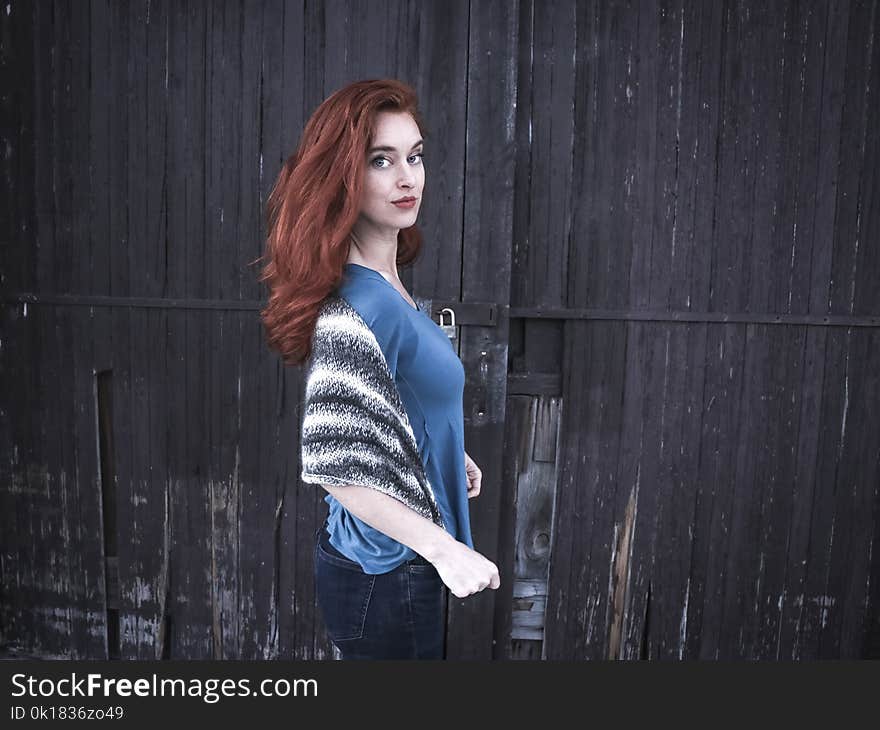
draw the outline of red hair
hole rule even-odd
[[[336,91],[318,107],[307,122],[296,152],[287,159],[268,198],[266,211],[268,227],[264,268],[258,281],[268,281],[269,299],[261,315],[269,347],[279,351],[286,365],[301,365],[310,357],[315,324],[321,304],[340,283],[350,244],[349,235],[359,215],[367,149],[372,140],[377,112],[385,110],[407,112],[412,115],[424,137],[424,125],[417,109],[417,97],[412,87],[393,79],[358,81]],[[422,236],[420,229],[415,225],[398,232],[397,265],[406,265],[415,260],[421,248]]]

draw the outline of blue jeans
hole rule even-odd
[[[349,559],[330,544],[327,530],[322,526],[316,533],[315,551],[315,585],[317,602],[328,635],[344,659],[443,659],[443,605],[445,585],[433,565],[419,555],[389,572],[375,575],[365,573],[359,564]]]

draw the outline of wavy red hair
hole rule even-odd
[[[358,217],[368,149],[373,137],[376,117],[379,111],[402,111],[411,114],[425,137],[425,127],[418,111],[416,94],[410,86],[395,79],[372,79],[355,82],[338,90],[321,103],[307,122],[297,149],[287,160],[279,174],[267,202],[267,233],[265,265],[258,281],[269,283],[269,301],[260,313],[269,347],[279,352],[286,365],[301,365],[310,357],[315,324],[320,306],[340,283],[350,244],[349,235]],[[403,266],[413,263],[420,251],[422,242],[421,230],[415,225],[398,231],[397,264]]]

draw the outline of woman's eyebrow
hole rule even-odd
[[[390,146],[376,146],[368,149],[368,154],[378,151],[387,151],[391,152],[395,151],[395,148]],[[413,149],[424,143],[423,142],[423,139],[419,139],[417,142],[412,145],[411,149]]]

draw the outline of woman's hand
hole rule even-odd
[[[496,589],[500,587],[499,571],[495,563],[462,542],[451,539],[444,542],[443,546],[433,556],[432,562],[443,582],[456,597],[463,598],[481,591],[486,588]]]
[[[481,480],[482,472],[465,450],[465,463],[468,482],[468,486],[467,493],[468,499],[478,496],[481,488]]]

